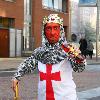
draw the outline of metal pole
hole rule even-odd
[[[15,29],[15,58],[17,55],[17,29]]]
[[[99,0],[97,0],[97,16],[96,29],[96,61],[98,61],[98,43],[99,37],[98,39],[99,35],[99,14],[100,6],[99,2],[100,4]]]
[[[29,5],[29,13],[30,17],[29,26],[29,43],[30,45],[29,44],[30,48],[31,52],[33,49],[33,41],[32,37],[33,39],[32,34],[32,0],[30,0]]]
[[[71,1],[69,1],[69,33],[67,37],[67,40],[70,41],[71,41],[71,9],[72,11],[71,6]]]

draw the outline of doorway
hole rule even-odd
[[[0,29],[0,57],[9,57],[9,30],[7,29]]]

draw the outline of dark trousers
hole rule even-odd
[[[81,50],[81,54],[85,56],[86,59],[87,51],[87,50]]]
[[[89,51],[88,49],[88,54],[92,60],[93,51]]]

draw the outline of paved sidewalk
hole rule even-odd
[[[88,65],[96,64],[100,64],[100,55],[96,61],[96,57],[94,56],[91,60],[88,56],[86,60],[87,60],[87,62]]]
[[[21,58],[0,58],[0,70],[15,70],[18,66],[25,58],[23,57],[19,57]]]
[[[88,97],[88,99],[78,99],[81,100],[100,100],[99,93],[97,96],[98,91],[100,91],[100,66],[99,68],[100,64],[100,57],[97,62],[95,59],[95,58],[94,56],[92,60],[91,61],[88,57],[87,59],[87,63],[88,65],[86,66],[86,70],[84,72],[80,73],[73,73],[75,83],[77,84],[77,89],[79,96],[80,97],[85,96],[84,98],[88,96],[89,94],[87,95],[85,94],[89,93],[88,91],[90,91],[90,94],[91,97]],[[11,74],[9,77],[8,73],[2,72],[5,71],[14,71],[18,66],[25,58],[21,57],[19,58],[0,58],[0,85],[1,83],[0,88],[0,100],[14,100],[12,99],[13,93],[10,87],[11,83]],[[20,94],[21,100],[38,100],[36,99],[37,97],[37,88],[38,78],[38,74],[28,74],[30,75],[25,75],[20,82],[20,91],[23,91]],[[95,95],[92,94],[95,92]],[[84,96],[83,94],[84,91]],[[34,99],[31,98],[36,98]],[[2,98],[4,99],[1,99]]]

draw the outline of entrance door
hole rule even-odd
[[[7,29],[0,29],[0,57],[9,57],[9,30]],[[13,42],[13,41],[12,40],[12,42]]]

